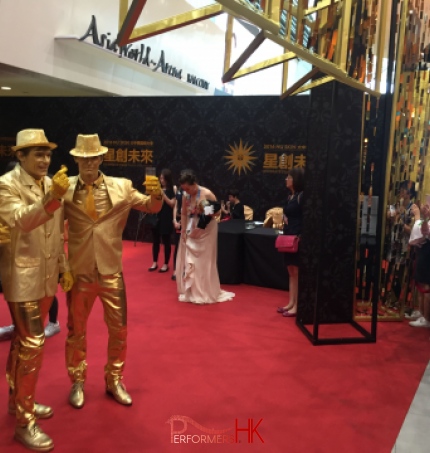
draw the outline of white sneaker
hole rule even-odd
[[[409,322],[409,325],[413,327],[425,327],[430,328],[430,322],[426,320],[422,315],[420,318],[419,318],[415,321]]]
[[[3,341],[11,339],[14,329],[14,325],[12,325],[8,326],[0,327],[0,341]]]
[[[405,314],[405,319],[414,320],[415,320],[423,316],[420,312],[419,310],[415,310],[410,314]]]
[[[45,331],[45,337],[50,337],[60,332],[60,326],[58,320],[56,323],[49,322],[45,328],[44,333]]]

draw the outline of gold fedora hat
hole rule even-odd
[[[25,129],[18,132],[16,140],[16,146],[12,146],[11,149],[15,152],[22,149],[30,147],[37,147],[35,146],[43,147],[47,147],[52,150],[57,148],[57,144],[48,141],[45,134],[44,130],[40,129]]]
[[[70,154],[77,157],[82,157],[86,158],[98,156],[102,155],[108,152],[108,148],[101,145],[100,140],[98,134],[90,134],[88,135],[80,134],[77,136],[75,148],[70,151]]]

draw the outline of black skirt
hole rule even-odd
[[[299,242],[299,247],[297,252],[295,253],[283,253],[284,257],[284,264],[287,266],[299,266],[299,258],[300,248],[300,244]]]
[[[427,240],[422,246],[421,248],[416,247],[416,261],[415,276],[415,281],[422,284],[426,284],[430,285],[430,241]]]

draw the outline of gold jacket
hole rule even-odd
[[[12,171],[7,173],[0,178],[0,221],[3,226],[7,226],[10,230],[10,241],[4,241],[0,248],[0,272],[5,299],[9,302],[21,302],[38,300],[44,297],[54,296],[57,290],[59,273],[69,270],[63,246],[63,207],[61,202],[53,198],[50,192],[51,181],[49,177],[44,177],[44,195],[31,176],[18,165]]]
[[[112,207],[95,221],[81,207],[73,202],[74,193],[78,182],[78,175],[70,178],[70,186],[64,198],[65,208],[65,216],[68,221],[68,241],[69,263],[73,274],[76,275],[93,273],[96,268],[101,275],[107,275],[122,272],[122,235],[131,208],[146,212],[155,213],[160,211],[162,204],[161,196],[149,196],[141,194],[132,186],[132,182],[127,179],[103,175]]]

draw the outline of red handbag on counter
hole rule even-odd
[[[299,236],[289,235],[280,235],[276,238],[275,247],[277,248],[278,252],[289,253],[296,253],[298,250],[299,243],[300,239]]]

